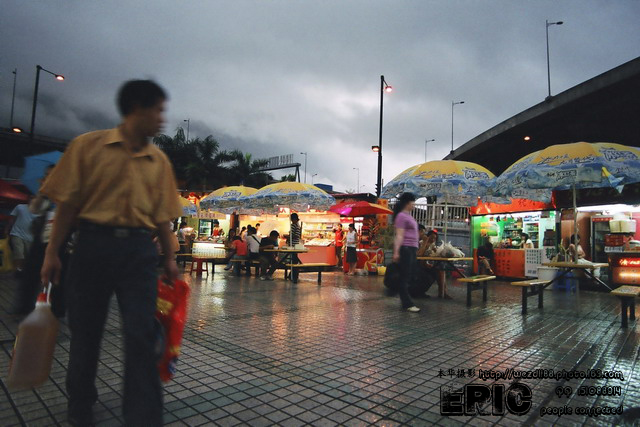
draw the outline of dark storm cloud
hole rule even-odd
[[[465,100],[455,111],[455,143],[456,147],[509,117],[543,100],[546,95],[545,19],[566,21],[562,27],[550,27],[552,90],[556,94],[638,56],[640,1],[483,1],[367,1],[243,0],[209,2],[137,1],[4,1],[0,29],[3,46],[0,117],[8,120],[13,67],[17,67],[20,105],[16,105],[16,117],[28,123],[36,63],[68,77],[62,84],[42,74],[40,88],[43,101],[38,110],[38,130],[64,136],[114,124],[119,120],[113,100],[120,83],[131,78],[153,78],[165,86],[171,96],[166,133],[171,134],[189,118],[191,136],[214,135],[225,149],[239,148],[261,158],[291,153],[302,163],[301,151],[308,152],[308,173],[319,173],[315,181],[334,183],[339,189],[356,188],[356,166],[366,190],[373,191],[377,156],[369,148],[378,142],[380,73],[394,86],[394,93],[385,97],[384,130],[384,180],[424,159],[424,139],[437,139],[428,146],[430,159],[446,156],[451,146],[451,100]]]

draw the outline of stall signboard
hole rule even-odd
[[[487,215],[503,213],[510,213],[535,211],[554,210],[556,206],[554,197],[552,196],[551,202],[547,203],[525,199],[512,199],[512,203],[508,204],[487,203],[480,201],[478,202],[477,206],[471,207],[470,212],[471,215]]]

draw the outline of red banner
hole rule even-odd
[[[479,202],[477,206],[470,208],[470,215],[485,215],[503,213],[510,213],[535,211],[554,210],[555,208],[555,197],[552,196],[552,199],[550,203],[541,202],[528,200],[529,199],[513,199],[512,204],[500,204]]]

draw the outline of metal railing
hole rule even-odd
[[[418,223],[424,225],[428,228],[444,229],[446,211],[447,230],[452,230],[469,231],[470,227],[469,211],[469,207],[439,204],[416,204],[412,214]]]

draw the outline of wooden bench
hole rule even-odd
[[[255,266],[255,276],[257,277],[259,276],[260,268],[260,261],[256,259],[252,260],[244,259],[231,259],[230,262],[233,263],[244,263],[247,267],[247,271],[248,269],[247,275],[250,277],[251,273],[250,269],[252,265]],[[240,277],[241,273],[240,269],[238,269],[236,275]]]
[[[543,308],[543,296],[545,287],[551,283],[547,280],[531,279],[532,280],[519,281],[509,283],[513,286],[521,287],[522,291],[522,315],[526,314],[527,310],[527,303],[528,297],[538,295],[538,308],[541,309]]]
[[[471,305],[471,296],[473,291],[478,290],[482,288],[483,292],[483,301],[487,301],[487,283],[488,281],[496,279],[496,276],[492,275],[479,275],[459,279],[458,280],[467,284],[467,306],[470,307]]]
[[[293,283],[298,283],[299,272],[318,272],[318,284],[322,283],[321,282],[321,275],[323,271],[326,271],[333,267],[333,266],[327,263],[304,263],[300,264],[285,264],[285,269],[291,269],[291,279]]]
[[[621,326],[624,328],[628,327],[628,318],[635,321],[635,303],[634,299],[640,295],[640,286],[622,286],[617,288],[610,292],[611,294],[616,296],[620,298],[621,304]]]

